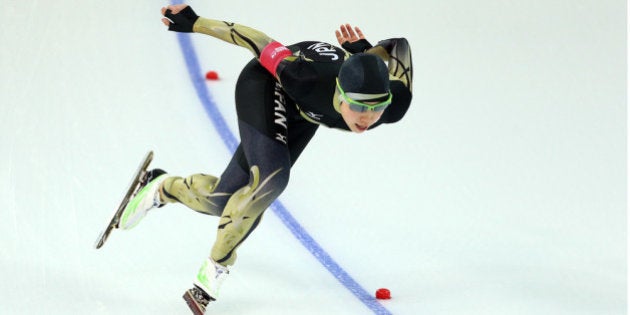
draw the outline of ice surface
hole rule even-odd
[[[369,293],[386,286],[394,298],[381,304],[393,314],[624,314],[626,310],[626,17],[623,2],[579,1],[428,1],[300,2],[279,0],[272,3],[236,0],[224,2],[190,1],[200,15],[252,25],[286,44],[304,40],[334,41],[334,29],[345,21],[360,26],[372,42],[389,37],[406,36],[412,45],[415,71],[413,106],[403,121],[359,136],[322,128],[293,169],[291,183],[280,200],[325,251]],[[176,35],[163,29],[158,11],[165,1],[60,1],[10,0],[2,3],[0,36],[0,312],[4,314],[189,314],[182,297],[212,245],[217,220],[174,205],[154,211],[132,232],[115,231],[101,250],[93,250],[93,243],[119,201],[142,155],[150,149],[157,153],[153,164],[180,176],[198,172],[220,174],[230,156],[195,93]],[[223,289],[221,299],[212,306],[212,314],[370,314],[371,310],[335,279],[290,233],[271,211],[239,251],[239,259]],[[211,69],[223,79],[206,84],[232,132],[237,132],[232,90],[240,69],[252,56],[245,50],[196,33],[191,37],[201,65],[199,76]]]

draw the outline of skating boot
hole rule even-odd
[[[203,315],[209,302],[214,301],[218,298],[220,288],[223,282],[229,273],[228,268],[221,265],[208,258],[201,267],[194,282],[194,287],[186,291],[183,296],[188,305],[195,315]]]
[[[117,228],[127,230],[135,227],[146,214],[147,211],[155,207],[159,207],[163,205],[159,196],[159,188],[162,183],[168,176],[164,170],[158,169],[154,169],[149,171],[148,171],[142,181],[141,187],[137,194],[131,199],[123,211]]]

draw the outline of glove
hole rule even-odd
[[[199,17],[193,10],[189,5],[176,14],[173,14],[171,10],[167,9],[165,13],[165,17],[171,20],[168,30],[178,32],[185,32],[189,33],[193,32],[193,26]]]
[[[361,39],[356,41],[351,43],[352,42],[347,41],[342,44],[342,47],[347,51],[354,54],[355,53],[359,53],[364,52],[369,49],[373,47],[366,39]]]

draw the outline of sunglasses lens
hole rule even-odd
[[[351,110],[355,112],[365,112],[369,110],[369,108],[365,106],[352,103],[348,103]]]
[[[383,106],[379,106],[373,109],[376,112],[380,112],[385,110],[388,106],[389,105],[385,105]]]
[[[377,112],[381,112],[385,110],[388,107],[389,103],[381,105],[379,104],[374,106],[374,105],[363,104],[356,102],[349,101],[348,104],[350,109],[355,112],[365,112],[371,110]]]

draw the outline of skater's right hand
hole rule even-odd
[[[340,24],[340,29],[335,31],[336,39],[337,37],[338,42],[343,48],[352,53],[356,53],[363,52],[372,47],[372,46],[366,39],[360,28],[355,26],[354,28],[349,24]]]
[[[335,31],[335,34],[339,44],[342,45],[346,42],[352,43],[361,39],[366,39],[360,28],[355,26],[354,30],[350,24],[341,24],[340,29]]]
[[[176,5],[169,5],[161,9],[161,12],[164,17],[161,20],[164,25],[168,26],[168,30],[172,31],[181,32],[193,32],[193,26],[199,17],[188,5],[184,4],[180,4]]]

